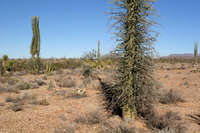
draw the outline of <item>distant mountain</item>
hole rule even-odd
[[[167,56],[161,57],[164,58],[171,58],[175,57],[180,58],[193,58],[194,56],[194,54],[190,53],[186,53],[182,54],[171,54]],[[199,57],[200,55],[200,54],[198,55]]]

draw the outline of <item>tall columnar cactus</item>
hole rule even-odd
[[[40,66],[40,36],[39,21],[39,17],[37,16],[33,16],[32,19],[32,29],[33,35],[31,45],[30,52],[32,56],[33,65],[34,71],[38,74],[39,74]]]
[[[152,58],[152,54],[153,48],[152,44],[155,38],[151,32],[152,30],[149,28],[155,23],[151,20],[151,16],[154,12],[153,6],[154,0],[114,0],[113,5],[117,7],[111,10],[111,17],[116,21],[115,25],[117,33],[117,39],[119,42],[118,52],[120,53],[121,58],[120,65],[118,70],[120,74],[118,79],[119,82],[116,87],[112,88],[112,93],[116,99],[112,100],[115,103],[112,103],[116,105],[122,109],[122,114],[124,118],[134,118],[138,115],[142,116],[149,111],[149,107],[151,107],[151,100],[152,96],[151,94],[154,85],[152,75],[153,67]]]
[[[195,43],[194,48],[194,64],[198,64],[198,45],[199,44]]]
[[[100,55],[101,57],[100,52],[100,40],[98,40],[98,49],[97,56],[98,62],[98,66],[99,68],[101,64],[101,60],[100,57],[101,59]]]

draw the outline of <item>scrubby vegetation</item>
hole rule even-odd
[[[160,99],[159,101],[163,104],[176,104],[178,102],[184,102],[185,101],[180,95],[179,93],[178,95],[178,92],[171,90],[168,92],[164,92],[164,94],[161,94]]]
[[[32,29],[33,35],[30,47],[31,58],[16,59],[12,59],[5,54],[0,60],[0,133],[12,128],[16,128],[16,132],[27,132],[29,126],[33,126],[34,131],[44,132],[65,133],[74,133],[78,130],[84,133],[89,132],[98,133],[184,133],[188,131],[192,133],[191,127],[197,129],[196,125],[200,126],[200,115],[196,113],[199,108],[199,76],[200,68],[198,65],[199,60],[198,53],[198,43],[194,47],[194,57],[189,58],[179,57],[163,57],[153,58],[154,52],[153,43],[156,39],[151,29],[155,23],[152,19],[155,13],[154,6],[154,0],[112,0],[114,9],[111,10],[111,19],[114,20],[114,28],[116,33],[117,47],[108,54],[104,55],[101,52],[101,44],[100,39],[97,44],[97,50],[94,49],[86,53],[80,58],[54,58],[46,59],[40,57],[40,38],[39,17],[35,15],[32,19]],[[23,124],[21,127],[18,125]]]

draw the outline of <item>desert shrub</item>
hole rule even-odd
[[[6,101],[5,99],[6,102],[19,103],[23,103],[33,101],[37,100],[35,99],[37,98],[33,95],[29,95],[28,93],[24,93],[23,96],[12,97],[10,96],[6,97]]]
[[[18,83],[20,81],[18,79],[14,78],[8,78],[7,83],[10,85],[14,85]]]
[[[73,89],[69,89],[67,90],[63,90],[55,91],[54,94],[58,96],[61,96],[65,99],[70,98],[77,99],[87,97],[87,95],[85,91],[86,90],[80,89],[76,89],[78,90]]]
[[[16,89],[19,90],[27,90],[31,88],[30,84],[26,82],[21,82],[21,83],[17,85]]]
[[[113,126],[112,123],[105,122],[103,123],[102,124],[100,128],[100,132],[98,133],[149,133],[143,129],[141,129],[133,127],[129,127],[128,124],[129,123],[124,122],[120,124],[116,125],[118,126]]]
[[[155,133],[185,133],[186,132],[186,128],[180,125],[177,125],[177,126],[163,129]]]
[[[36,98],[35,100],[30,103],[32,104],[39,105],[48,106],[49,104],[49,102],[45,99],[37,100]]]
[[[83,70],[82,75],[86,78],[93,76],[92,75],[93,70],[92,67],[85,67]]]
[[[64,63],[64,67],[62,68],[67,69],[71,69],[82,68],[80,67],[84,66],[84,62],[80,59],[70,59],[66,60],[66,62]]]
[[[155,59],[154,60],[155,63],[168,63],[172,64],[177,63],[190,63],[190,64],[194,62],[194,59],[191,57],[192,58],[188,57],[177,57],[179,56],[175,57],[176,56],[172,57],[174,56],[170,57],[163,57]],[[198,59],[199,61],[199,58]]]
[[[73,125],[71,124],[67,124],[69,125],[63,125],[60,127],[58,127],[54,129],[54,133],[75,133],[75,129]]]
[[[55,95],[65,97],[66,96],[68,92],[65,90],[61,90],[57,91],[57,89],[54,93]]]
[[[184,102],[184,99],[175,91],[173,91],[172,89],[168,92],[164,92],[164,94],[161,94],[160,100],[159,98],[160,103],[165,104],[174,104],[178,102]]]
[[[19,97],[13,97],[9,96],[5,98],[7,99],[4,101],[9,102],[16,103],[21,102],[22,99]]]
[[[22,111],[23,110],[23,106],[24,104],[19,102],[17,103],[15,103],[9,107],[9,108],[15,112]]]
[[[71,91],[69,92],[68,90],[67,96],[66,94],[65,98],[76,98],[77,99],[78,98],[82,98],[87,97],[86,91],[83,89],[78,89],[76,90]]]
[[[0,80],[1,83],[6,84],[6,83],[10,85],[12,85],[16,84],[19,80],[17,78],[5,77],[1,77]]]
[[[14,70],[13,66],[14,62],[12,60],[8,60],[8,61],[5,67],[7,71],[13,71]]]
[[[22,81],[20,82],[19,83],[15,85],[16,90],[26,90],[39,88],[39,85],[42,83],[40,81],[36,82],[38,81],[31,81],[30,83]],[[45,82],[44,84],[46,84]]]
[[[116,128],[112,128],[104,127],[101,129],[101,133],[136,133],[135,128],[129,128],[128,126],[120,125],[120,126]],[[144,131],[140,133],[145,133]],[[139,133],[141,132],[137,132]]]
[[[94,49],[90,50],[92,51],[87,52],[86,51],[82,57],[83,59],[92,60],[96,59],[97,57],[97,51]]]
[[[8,59],[8,55],[4,54],[2,57],[3,65],[5,67],[7,63]]]
[[[105,120],[105,117],[102,111],[98,110],[90,112],[85,115],[79,115],[79,116],[75,118],[74,122],[83,124],[87,124],[91,125],[100,123]]]
[[[177,121],[181,120],[181,117],[177,114],[179,113],[171,112],[171,111],[161,116],[157,115],[156,114],[153,110],[147,117],[146,115],[147,125],[151,128],[159,129],[161,130],[167,128],[173,127],[177,125]]]
[[[48,79],[47,76],[43,76],[42,79],[43,80],[47,80]]]
[[[42,80],[38,80],[40,79],[32,81],[34,82],[39,86],[47,85],[47,83]]]
[[[4,87],[0,87],[0,93],[4,93],[8,92],[13,93],[19,93],[17,92],[19,91],[14,88],[10,86],[6,86]]]
[[[60,82],[57,82],[57,85],[60,87],[65,87],[63,88],[67,87],[65,88],[71,88],[76,86],[76,82],[74,80],[70,79],[63,79],[65,80],[61,80]]]
[[[28,101],[37,99],[38,98],[34,95],[30,95],[29,93],[24,93],[21,98],[21,100],[25,100],[23,101],[27,100]]]

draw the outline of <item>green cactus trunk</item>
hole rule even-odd
[[[98,50],[97,54],[98,64],[98,68],[102,67],[101,66],[101,60],[100,57],[101,59],[100,55],[101,57],[100,52],[100,40],[98,40]]]
[[[198,63],[198,45],[199,44],[195,43],[194,48],[194,64],[197,65]]]
[[[30,52],[32,56],[33,65],[33,69],[35,73],[39,74],[40,68],[40,36],[39,21],[39,17],[35,16],[32,19],[32,26],[33,36],[31,46]]]

